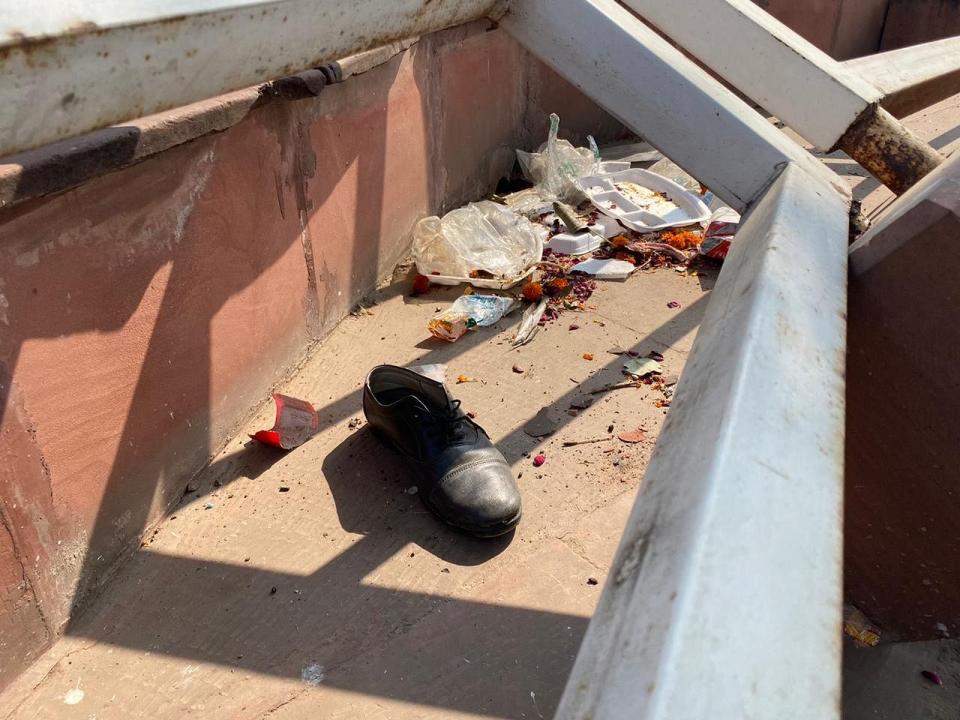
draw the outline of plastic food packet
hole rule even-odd
[[[319,431],[319,416],[311,403],[297,398],[275,393],[273,397],[276,407],[276,415],[274,426],[269,430],[260,430],[250,436],[263,443],[286,450],[296,448]]]
[[[843,609],[843,627],[844,633],[853,638],[856,643],[862,647],[875,647],[881,640],[881,630],[871,623],[859,609],[846,604]]]
[[[518,277],[534,263],[541,259],[544,241],[549,233],[547,229],[531,222],[521,215],[506,207],[490,201],[481,201],[450,211],[442,219],[432,215],[419,221],[414,228],[413,254],[419,274],[428,276],[435,275],[468,279],[472,273],[483,272],[495,277],[510,279]]]
[[[481,295],[473,294],[460,297],[447,309],[437,315],[428,322],[428,329],[432,335],[449,342],[454,342],[465,334],[468,330],[478,326],[487,326],[492,325],[520,305],[514,298],[491,295]]]
[[[740,214],[728,207],[720,207],[713,212],[707,223],[703,239],[699,248],[700,255],[722,260],[726,257],[740,222]]]

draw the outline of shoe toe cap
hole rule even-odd
[[[508,464],[501,460],[487,460],[452,470],[437,485],[433,494],[434,504],[442,511],[447,521],[466,530],[482,534],[490,533],[497,534],[508,531],[518,522],[522,510],[520,494]]]

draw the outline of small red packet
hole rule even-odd
[[[700,254],[720,260],[725,259],[739,226],[740,215],[728,207],[722,207],[714,211],[707,226],[699,248]]]
[[[319,416],[312,404],[303,400],[275,393],[273,397],[276,405],[276,419],[272,429],[258,431],[250,437],[265,444],[286,450],[292,449],[301,445],[319,431]]]

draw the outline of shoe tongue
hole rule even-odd
[[[450,406],[450,399],[444,385],[435,382],[427,378],[422,378],[420,382],[420,389],[428,410],[435,411],[447,411]]]

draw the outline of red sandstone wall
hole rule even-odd
[[[546,113],[558,111],[570,136],[598,128],[601,139],[621,132],[621,127],[498,31],[484,32],[475,25],[428,37],[388,63],[323,90],[318,98],[263,105],[225,132],[203,137],[62,193],[0,210],[0,645],[0,687],[10,681],[56,637],[141,536],[181,496],[189,476],[199,470],[315,339],[331,328],[405,251],[415,219],[488,193],[513,164],[513,148],[539,143],[546,131]]]

